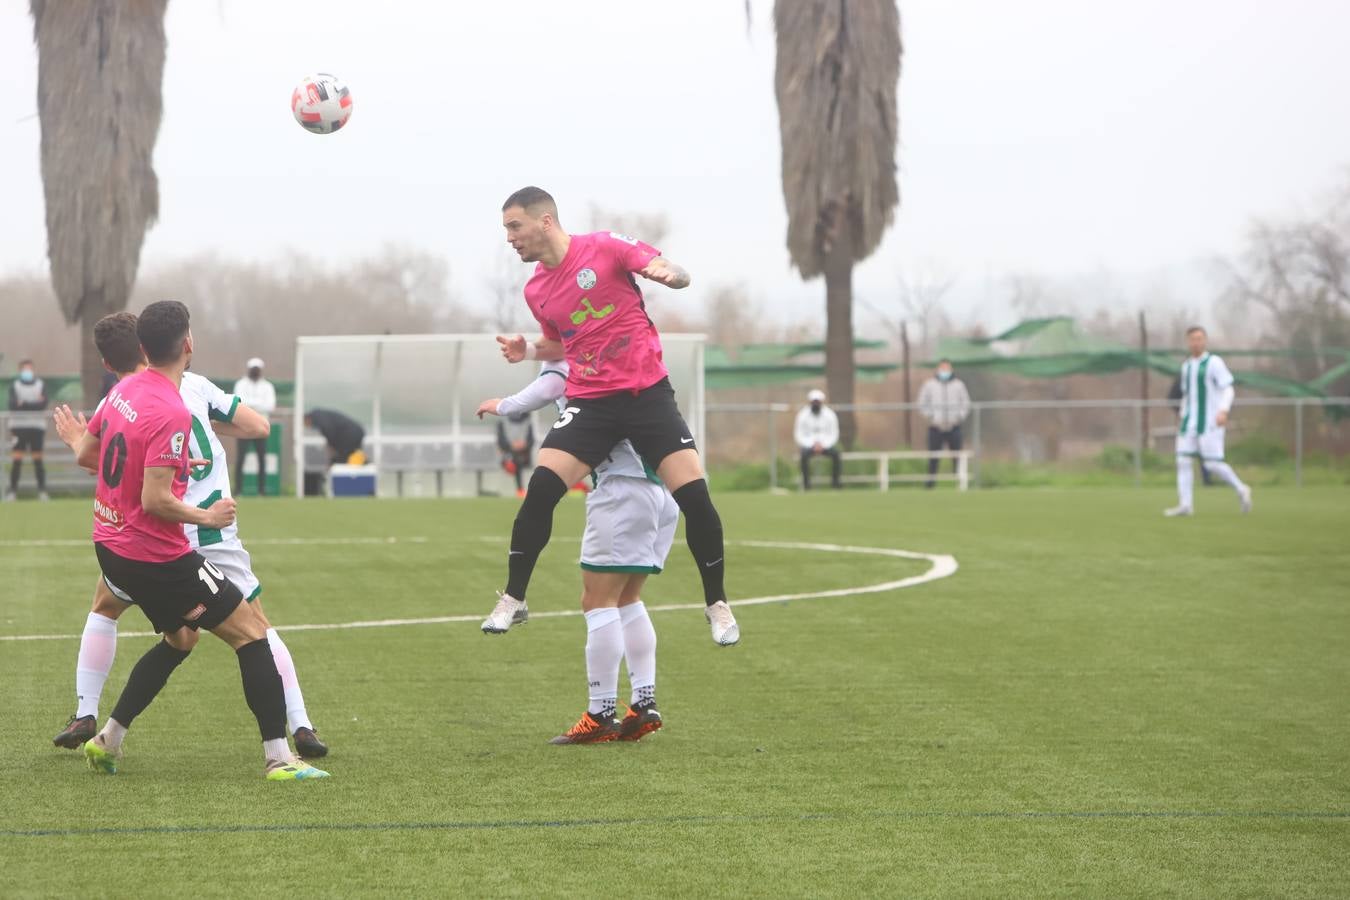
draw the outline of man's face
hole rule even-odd
[[[19,379],[27,383],[33,382],[36,377],[35,372],[31,364],[24,364],[19,371]]]
[[[247,370],[247,374],[250,380],[257,381],[262,377],[262,368],[254,367]]]
[[[191,369],[191,363],[193,352],[193,337],[190,329],[184,341],[183,350],[185,359],[185,363],[184,367],[185,371]]]
[[[948,380],[952,375],[953,369],[950,363],[943,362],[937,368],[937,375],[942,380]]]
[[[1199,357],[1205,352],[1207,345],[1207,336],[1205,332],[1201,330],[1195,330],[1187,334],[1187,344],[1189,352],[1192,356]]]
[[[820,412],[823,405],[823,401],[817,399],[810,401],[810,405],[813,412],[818,413]]]
[[[508,242],[518,254],[523,262],[538,262],[548,248],[547,233],[552,223],[552,217],[546,212],[537,219],[521,206],[512,206],[503,212],[503,224]]]

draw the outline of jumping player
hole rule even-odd
[[[137,333],[150,367],[120,382],[93,417],[79,444],[77,463],[86,468],[97,468],[93,537],[103,578],[113,593],[131,599],[164,637],[137,662],[111,715],[100,732],[83,745],[86,758],[94,771],[115,774],[123,738],[136,717],[146,708],[195,644],[199,627],[213,632],[237,652],[245,699],[257,720],[263,744],[267,780],[297,780],[326,777],[327,773],[292,758],[286,739],[285,698],[281,679],[265,634],[265,624],[229,577],[189,546],[181,525],[223,530],[235,524],[235,502],[226,497],[204,509],[182,502],[190,479],[187,443],[192,419],[178,391],[193,352],[188,309],[174,300],[148,305],[137,321]]]
[[[184,503],[202,508],[232,496],[224,448],[217,433],[247,439],[267,436],[269,426],[267,419],[197,374],[184,371],[180,393],[193,419],[188,445],[191,457],[206,464],[192,469]],[[326,756],[328,749],[310,723],[290,652],[265,615],[259,598],[261,587],[251,568],[250,557],[238,538],[236,525],[217,530],[185,525],[184,530],[190,544],[238,585],[265,625],[267,638],[285,689],[288,726],[302,759]],[[97,579],[93,604],[82,634],[76,669],[77,709],[65,728],[52,739],[55,746],[77,749],[95,733],[99,701],[115,657],[118,620],[131,601],[112,592],[103,578]],[[106,368],[121,380],[147,368],[136,332],[136,316],[122,311],[105,317],[95,324],[94,339]],[[54,415],[59,435],[75,450],[86,429],[83,417],[74,415],[67,406],[59,406]]]
[[[1252,507],[1252,491],[1224,460],[1225,429],[1235,397],[1233,376],[1220,356],[1207,352],[1207,332],[1196,325],[1186,331],[1189,357],[1183,364],[1180,378],[1182,394],[1181,420],[1176,441],[1178,505],[1163,512],[1168,517],[1189,516],[1193,514],[1193,459],[1199,457],[1201,465],[1208,473],[1221,479],[1233,487],[1238,496],[1242,513],[1249,513]]]
[[[702,578],[707,619],[716,644],[737,644],[740,631],[725,598],[723,526],[711,499],[694,441],[679,411],[662,357],[660,338],[645,309],[634,274],[678,290],[689,286],[690,275],[644,242],[610,232],[570,235],[561,226],[553,197],[538,187],[526,187],[512,194],[503,205],[503,223],[508,241],[523,261],[539,263],[524,290],[526,301],[544,336],[529,347],[523,337],[501,338],[503,356],[513,364],[528,358],[568,361],[567,406],[545,439],[512,531],[506,586],[490,618],[508,622],[525,606],[528,583],[538,557],[550,538],[554,509],[569,487],[601,463],[621,440],[629,440],[637,453],[653,467],[686,518],[686,539]]]
[[[586,500],[586,523],[580,555],[583,581],[582,606],[587,625],[586,662],[589,690],[589,708],[572,728],[552,740],[554,744],[600,743],[615,740],[635,741],[663,726],[655,701],[656,633],[639,594],[649,575],[661,572],[674,540],[679,512],[669,493],[625,439],[591,473],[596,484]],[[478,407],[477,415],[521,415],[556,403],[561,413],[566,407],[564,392],[569,366],[564,362],[545,362],[536,381],[511,397],[486,400]],[[630,705],[622,721],[616,718],[619,667],[626,659],[631,685]],[[482,625],[484,632],[497,633],[529,619],[523,603],[514,619],[496,623],[490,616]]]

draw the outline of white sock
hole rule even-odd
[[[1179,506],[1190,509],[1193,505],[1193,495],[1194,473],[1192,459],[1187,456],[1177,455],[1177,482],[1179,501]]]
[[[264,740],[263,747],[266,764],[288,761],[293,757],[285,737],[280,739]]]
[[[293,734],[299,728],[313,728],[308,716],[292,658],[288,649],[273,627],[266,630],[267,641],[282,681],[285,697],[288,731]]]
[[[100,697],[114,662],[117,637],[117,621],[92,611],[88,616],[81,638],[76,671],[77,704],[76,717],[97,716]]]
[[[1240,494],[1246,487],[1231,467],[1225,461],[1204,461],[1203,464],[1209,473],[1218,477],[1231,486]]]
[[[589,689],[590,703],[588,709],[592,714],[606,713],[613,715],[617,702],[617,689],[620,667],[624,654],[624,632],[619,609],[610,607],[585,612],[588,634],[585,651]]]
[[[644,603],[640,600],[632,604],[620,607],[619,611],[623,629],[624,652],[631,684],[631,703],[635,704],[644,699],[654,699],[657,637]]]
[[[110,750],[117,750],[121,745],[128,729],[110,717],[99,734],[103,739],[104,746]]]

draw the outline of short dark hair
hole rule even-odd
[[[1186,329],[1185,335],[1188,337],[1194,333],[1201,333],[1207,336],[1207,332],[1204,327],[1197,325],[1192,325]]]
[[[953,365],[950,359],[946,357],[938,358],[937,365],[939,367],[944,364]]]
[[[18,365],[21,369],[24,365],[32,366],[34,361],[30,358],[24,358],[18,361]]]
[[[126,374],[131,372],[145,359],[137,329],[137,317],[133,314],[124,311],[105,316],[96,323],[94,329],[94,342],[101,356],[107,365],[117,374]]]
[[[137,334],[150,366],[166,365],[175,362],[179,357],[190,328],[190,315],[186,306],[178,300],[153,302],[140,313],[137,323]]]
[[[542,210],[551,213],[556,219],[558,214],[556,202],[551,194],[541,188],[534,186],[527,186],[516,191],[507,198],[502,207],[503,212],[513,207],[518,206],[532,214],[536,214]]]

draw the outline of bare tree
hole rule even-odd
[[[1307,378],[1342,360],[1324,354],[1324,348],[1350,345],[1350,181],[1331,194],[1318,213],[1286,221],[1258,220],[1249,229],[1245,248],[1236,260],[1224,263],[1227,283],[1220,302],[1239,308],[1257,309],[1264,314],[1271,342],[1309,353],[1299,374]]]
[[[876,249],[899,201],[895,158],[898,132],[897,93],[901,54],[899,15],[894,0],[776,0],[774,13],[777,47],[775,86],[780,118],[783,191],[789,219],[787,245],[793,264],[805,280],[824,275],[826,290],[826,383],[833,402],[844,405],[855,402],[852,267]],[[841,438],[850,447],[856,433],[855,416],[847,411],[840,416]]]
[[[162,112],[162,81],[166,44],[164,28],[165,0],[30,0],[38,55],[38,107],[41,130],[40,156],[46,206],[46,219],[51,278],[59,305],[68,322],[81,324],[81,369],[85,402],[97,400],[103,369],[91,336],[94,324],[101,316],[126,308],[134,284],[145,234],[158,215],[159,195],[152,157]]]

